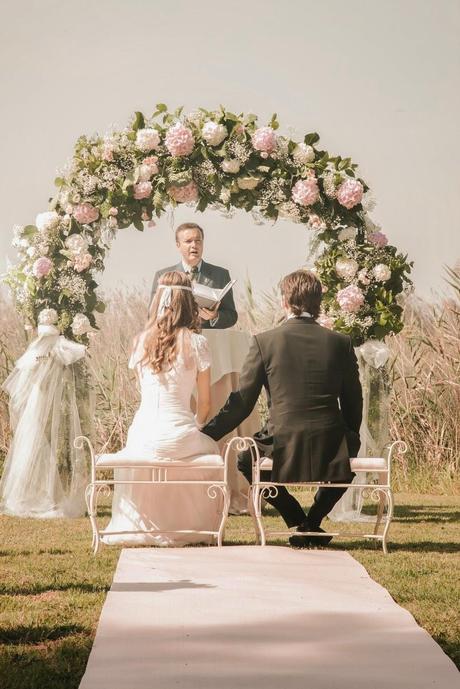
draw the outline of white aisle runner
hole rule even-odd
[[[126,549],[122,551],[112,586],[103,608],[97,633],[81,689],[433,689],[459,689],[459,675],[454,665],[425,631],[420,628],[410,614],[395,603],[386,590],[372,580],[361,565],[346,553],[331,551],[295,551],[284,547],[228,546],[222,547],[171,549]]]

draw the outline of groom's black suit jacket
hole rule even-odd
[[[291,318],[278,327],[254,337],[240,376],[239,391],[231,393],[225,405],[213,420],[202,430],[217,441],[239,425],[251,412],[256,403],[262,388],[266,388],[269,397],[270,415],[269,428],[273,435],[273,463],[272,480],[282,482],[311,481],[326,481],[339,482],[352,479],[353,475],[350,469],[349,458],[356,455],[360,445],[359,433],[362,417],[362,394],[356,357],[349,337],[321,327],[311,318]]]

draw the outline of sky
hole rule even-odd
[[[233,0],[158,2],[154,0],[21,0],[2,4],[0,20],[0,85],[3,101],[0,115],[1,185],[0,274],[15,255],[11,245],[13,225],[33,223],[37,213],[46,210],[56,173],[68,159],[80,134],[105,133],[113,124],[123,128],[135,110],[151,113],[158,102],[191,110],[201,106],[212,109],[222,104],[234,112],[255,112],[263,126],[276,111],[282,132],[300,140],[307,132],[318,131],[322,148],[344,157],[351,156],[371,189],[376,206],[372,214],[390,240],[416,264],[413,275],[417,294],[429,298],[445,289],[443,266],[456,264],[460,256],[458,200],[460,176],[460,139],[457,132],[460,112],[460,2],[456,0],[322,0],[259,1]],[[180,222],[191,219],[203,225],[206,234],[205,259],[229,268],[241,290],[248,275],[256,290],[270,291],[282,275],[306,263],[310,235],[304,227],[286,222],[256,226],[251,215],[239,212],[229,221],[213,211],[195,214],[190,208],[179,208],[160,219],[156,227],[141,233],[133,228],[120,231],[99,282],[104,290],[150,284],[154,271],[177,261],[172,228]]]

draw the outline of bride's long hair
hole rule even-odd
[[[148,321],[145,329],[144,350],[143,358],[140,363],[149,367],[156,373],[170,369],[176,358],[177,334],[182,327],[197,333],[201,331],[198,306],[191,291],[184,289],[171,289],[166,302],[162,299],[164,290],[159,286],[179,286],[191,288],[191,281],[184,272],[172,271],[163,274],[160,278],[157,290],[150,308]]]

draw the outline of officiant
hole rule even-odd
[[[179,271],[187,273],[191,280],[213,288],[221,289],[229,283],[231,278],[228,269],[205,262],[202,257],[204,245],[204,230],[196,223],[187,222],[178,226],[175,233],[176,245],[181,255],[181,259],[178,264],[158,270],[154,277],[149,305],[156,291],[159,278],[164,273],[172,271]],[[200,307],[201,325],[202,329],[224,329],[232,327],[238,319],[232,289],[224,297],[219,305],[213,310]]]

